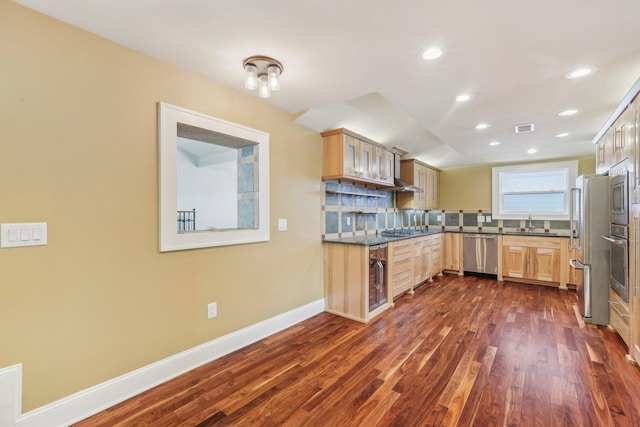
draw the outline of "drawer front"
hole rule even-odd
[[[618,333],[628,347],[630,344],[631,333],[630,328],[630,311],[628,306],[610,289],[609,303],[610,309],[610,324]]]
[[[397,256],[398,255],[410,252],[412,251],[414,244],[411,239],[409,239],[399,242],[393,242],[392,245],[393,254]]]
[[[394,271],[398,272],[405,269],[409,268],[410,269],[412,265],[413,259],[413,255],[412,251],[400,254],[395,254],[393,260],[393,267]]]
[[[413,285],[412,280],[412,276],[411,271],[404,271],[393,276],[392,282],[393,296],[396,296],[405,291],[411,289],[412,285]]]

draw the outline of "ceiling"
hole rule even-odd
[[[444,168],[594,155],[593,138],[640,75],[640,0],[541,0],[530,2],[507,0],[404,0],[397,2],[378,0],[143,0],[127,1],[99,0],[15,0],[16,2],[143,53],[200,74],[239,91],[250,93],[243,87],[243,59],[255,55],[268,55],[282,62],[281,90],[265,101],[292,114],[297,123],[318,131],[344,127],[391,147],[397,146],[427,163]],[[597,72],[581,79],[568,80],[563,75],[582,66],[597,66]],[[425,48],[437,45],[445,52],[440,58],[428,62],[420,57]],[[515,135],[514,125],[535,123],[534,132]],[[579,113],[569,117],[558,117],[559,111],[574,108]],[[465,103],[454,101],[463,92],[473,96]],[[491,126],[483,131],[474,129],[481,121]],[[500,145],[490,148],[489,141],[501,141]],[[538,149],[536,154],[526,154],[529,148]],[[559,139],[555,135],[566,132],[570,135]]]

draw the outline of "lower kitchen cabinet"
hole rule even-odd
[[[444,271],[455,272],[462,276],[462,270],[463,260],[462,243],[463,233],[448,233],[450,232],[441,234],[442,244],[442,268]]]
[[[569,269],[562,267],[561,260],[567,256],[561,256],[562,239],[553,237],[515,236],[503,236],[502,243],[502,277],[506,279],[513,278],[544,282],[558,283],[562,287],[566,287],[566,277],[562,277],[562,272]]]
[[[430,279],[430,237],[428,236],[410,239],[413,243],[414,262],[413,277],[413,285],[416,286],[425,281]]]
[[[389,308],[393,305],[389,281],[389,271],[385,268],[386,302],[373,310],[369,310],[370,274],[370,259],[369,246],[324,242],[324,285],[325,311],[365,323]]]
[[[617,331],[617,332],[630,349],[634,348],[631,342],[631,313],[629,305],[620,298],[617,293],[610,289],[609,301],[610,307],[610,318],[609,322],[611,327]]]
[[[406,239],[389,243],[388,256],[389,257],[388,268],[389,280],[392,296],[395,297],[407,291],[413,294],[414,276],[414,246],[413,239]]]
[[[442,234],[436,234],[429,236],[431,241],[430,252],[430,277],[427,279],[431,280],[433,276],[438,275],[442,275],[443,268],[442,245]]]

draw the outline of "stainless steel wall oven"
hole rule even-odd
[[[610,236],[603,236],[604,239],[610,242],[610,286],[625,302],[629,303],[628,274],[628,227],[624,225],[620,225],[610,224]]]

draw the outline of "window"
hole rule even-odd
[[[498,219],[520,219],[525,218],[530,214],[536,219],[554,219],[558,220],[569,219],[570,190],[575,182],[577,171],[577,161],[533,164],[492,168],[492,202],[493,216]]]

